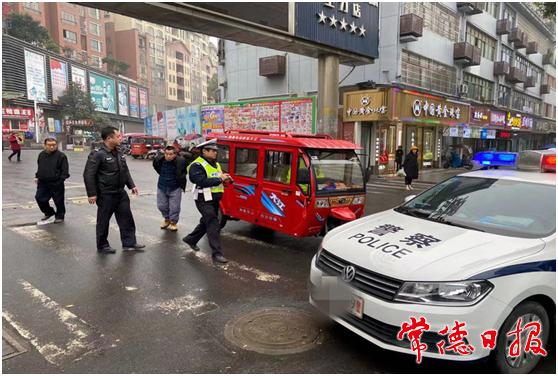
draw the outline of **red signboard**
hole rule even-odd
[[[8,120],[2,120],[2,130],[10,130],[10,121]]]
[[[33,109],[19,108],[4,108],[3,106],[2,111],[2,116],[3,118],[24,119],[26,118],[32,120],[34,119],[34,114]]]
[[[500,132],[499,134],[499,138],[509,138],[511,137],[511,133],[509,132]]]
[[[495,126],[505,127],[506,123],[506,117],[505,113],[495,112],[496,111],[491,111],[490,116],[490,125]]]
[[[22,131],[28,131],[29,127],[28,129],[28,122],[30,121],[26,120],[22,120],[24,121],[19,121],[19,129]]]

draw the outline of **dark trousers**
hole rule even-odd
[[[396,171],[399,171],[402,167],[402,161],[397,161],[396,159]]]
[[[220,227],[218,218],[219,202],[217,201],[211,201],[205,202],[195,201],[196,207],[202,216],[198,225],[193,232],[186,236],[185,241],[190,244],[196,245],[202,237],[207,233],[208,240],[214,256],[220,254],[221,254],[220,231]]]
[[[115,194],[107,194],[99,195],[96,202],[98,207],[97,215],[96,236],[97,249],[102,249],[109,246],[108,237],[111,216],[114,214],[120,230],[120,236],[123,247],[132,247],[137,244],[135,232],[136,232],[135,224],[130,206],[130,199],[127,193],[123,192]]]
[[[405,177],[405,185],[411,185],[413,179],[408,177]]]
[[[64,180],[60,179],[59,181],[47,182],[39,180],[37,184],[37,190],[35,198],[38,205],[41,211],[46,216],[50,216],[55,215],[55,218],[59,218],[63,219],[65,215],[65,198],[64,200],[65,191]],[[56,207],[56,211],[50,206],[49,201],[52,198]]]
[[[21,155],[21,150],[12,150],[12,153],[8,158],[10,161],[11,159],[14,155],[17,155],[17,159],[19,162]]]

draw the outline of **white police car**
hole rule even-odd
[[[509,350],[517,335],[506,335],[514,330],[520,317],[522,327],[531,322],[541,323],[542,330],[538,337],[545,349],[550,333],[554,332],[556,301],[556,151],[524,151],[517,155],[516,170],[507,169],[468,172],[449,179],[416,196],[408,197],[407,202],[397,208],[362,218],[328,232],[311,264],[311,289],[310,302],[339,323],[382,348],[417,356],[406,336],[402,341],[397,338],[403,324],[424,317],[431,328],[421,334],[420,341],[428,346],[421,356],[458,361],[474,361],[491,359],[501,372],[515,373],[528,372],[534,368],[541,356],[524,352],[528,329],[521,333],[521,354],[515,357],[509,356]],[[447,325],[450,335],[456,321],[466,324],[465,343],[475,349],[468,356],[446,350],[443,356],[437,344],[445,340],[445,350],[450,343],[448,336],[439,334]],[[481,334],[495,329],[498,333],[494,350],[484,347]]]

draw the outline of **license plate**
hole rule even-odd
[[[357,296],[353,295],[351,300],[348,305],[347,310],[352,314],[360,319],[364,318],[363,317],[363,310],[364,300],[361,298]]]

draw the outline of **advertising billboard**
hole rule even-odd
[[[86,91],[87,90],[86,83],[86,71],[83,69],[78,67],[72,66],[71,67],[72,82],[75,82],[79,84],[82,91]]]
[[[201,115],[202,135],[206,135],[212,132],[217,131],[224,131],[225,111],[225,105],[218,105],[216,106],[202,106],[201,111]]]
[[[115,91],[115,80],[89,72],[90,90],[90,96],[95,105],[97,111],[98,111],[116,114]]]
[[[128,94],[128,88],[127,84],[119,82],[118,83],[118,114],[120,115],[127,116],[129,115]]]
[[[140,118],[144,118],[146,117],[148,113],[147,108],[148,106],[147,91],[143,89],[139,89],[139,102],[140,114]]]
[[[68,83],[67,63],[51,58],[50,61],[51,85],[53,102],[57,102],[59,97],[62,96],[67,89]]]
[[[130,116],[133,117],[138,118],[139,116],[138,93],[138,88],[134,86],[130,86],[129,89],[129,108]]]
[[[28,50],[24,50],[25,62],[27,93],[27,99],[45,103],[47,100],[46,81],[45,62],[45,55],[35,53]]]

